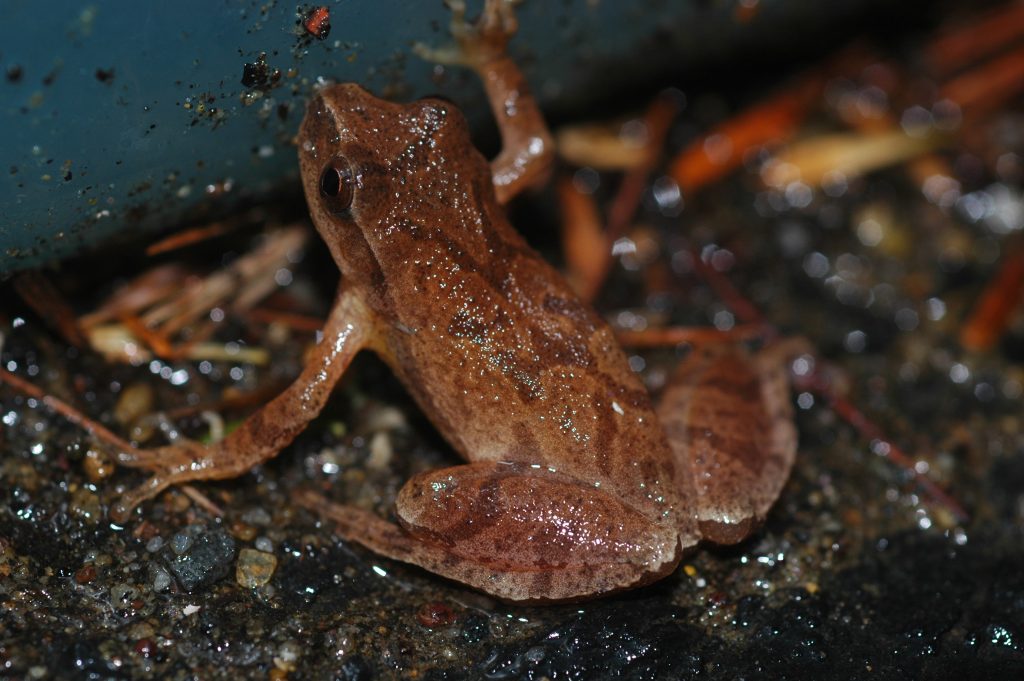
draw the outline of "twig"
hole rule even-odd
[[[66,342],[80,349],[86,348],[88,343],[74,311],[71,306],[50,280],[36,269],[18,274],[13,281],[15,290],[26,304],[30,306],[39,316],[58,332]]]
[[[205,495],[192,485],[186,484],[180,487],[181,491],[188,497],[198,506],[202,508],[215,517],[222,517],[226,514],[221,508]]]
[[[961,345],[970,351],[983,351],[992,348],[1003,334],[1009,324],[1013,312],[1024,299],[1024,244],[1019,242],[1006,255],[998,273],[989,283],[968,319],[961,328],[959,336]]]
[[[135,451],[137,448],[105,427],[62,400],[46,393],[42,389],[4,369],[0,369],[0,383],[5,383],[20,392],[39,401],[66,419],[107,444],[125,452]],[[213,502],[191,485],[181,485],[182,491],[195,503],[217,517],[223,516],[224,512]]]
[[[827,402],[832,410],[859,433],[862,438],[880,443],[885,445],[885,457],[913,475],[915,482],[920,485],[927,495],[950,511],[960,523],[969,520],[969,515],[957,501],[926,475],[918,472],[911,457],[889,439],[885,435],[881,428],[877,425],[846,399],[836,394],[817,371],[809,375],[800,379],[800,384],[817,394]]]
[[[118,436],[101,424],[90,418],[72,406],[56,397],[47,393],[33,384],[4,369],[0,369],[0,383],[5,383],[27,396],[37,399],[72,423],[98,438],[119,449],[130,452],[136,448],[132,444]]]
[[[1012,42],[1024,36],[1024,2],[1010,2],[965,24],[961,21],[957,21],[953,30],[932,41],[925,51],[925,60],[937,75],[943,76],[958,70],[968,64],[996,53]]]

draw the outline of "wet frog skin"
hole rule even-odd
[[[656,409],[605,322],[577,298],[561,276],[529,247],[510,224],[501,205],[545,170],[551,159],[551,142],[533,98],[503,48],[516,23],[509,2],[491,1],[477,25],[466,25],[457,4],[453,26],[463,57],[482,75],[502,132],[504,152],[489,164],[472,145],[464,117],[451,103],[433,98],[402,105],[379,100],[353,83],[326,87],[310,102],[298,136],[301,174],[313,222],[343,274],[339,294],[312,359],[292,385],[218,444],[187,443],[123,453],[121,462],[151,472],[148,483],[126,495],[111,513],[118,519],[168,486],[192,480],[232,478],[279,453],[320,411],[357,351],[371,349],[388,364],[465,464],[419,474],[406,483],[395,502],[396,524],[360,509],[330,504],[312,493],[297,493],[296,500],[333,520],[342,536],[385,556],[414,564],[509,601],[547,602],[583,599],[648,583],[673,571],[685,550],[703,540],[739,542],[764,518],[787,476],[797,447],[787,383],[779,353],[750,354],[727,346],[697,349],[684,361]]]

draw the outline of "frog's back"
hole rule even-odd
[[[385,329],[376,347],[448,440],[469,460],[514,462],[553,469],[615,493],[652,518],[676,504],[681,489],[670,451],[647,395],[605,323],[575,296],[562,277],[530,248],[508,222],[495,196],[488,162],[472,145],[463,115],[447,101],[428,99],[404,105],[380,101],[354,84],[331,87],[310,105],[302,135],[311,141],[300,151],[307,183],[316,177],[321,165],[338,161],[324,157],[324,149],[338,155],[355,176],[352,200],[341,213],[315,220],[348,282],[375,312]]]
[[[420,140],[390,165],[394,180],[406,198],[377,223],[377,234],[386,235],[377,246],[393,317],[388,343],[393,368],[451,443],[469,460],[508,461],[553,468],[589,483],[609,488],[640,505],[672,504],[677,486],[670,452],[645,389],[630,368],[609,327],[571,291],[563,278],[532,249],[511,226],[495,199],[487,162],[471,145],[460,115],[440,101],[425,118],[444,122],[429,140]]]

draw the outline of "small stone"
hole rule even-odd
[[[96,483],[110,477],[114,471],[114,464],[106,454],[99,450],[90,448],[87,452],[83,461],[83,467],[86,475],[91,482]]]
[[[143,520],[132,532],[132,535],[144,541],[148,541],[160,535],[160,529],[155,525],[147,520]]]
[[[96,579],[97,573],[94,565],[85,565],[75,573],[75,582],[80,585],[88,584]]]
[[[152,638],[156,633],[154,628],[150,623],[143,621],[130,626],[126,633],[127,636],[132,639],[143,639]]]
[[[147,659],[152,657],[157,652],[157,647],[154,641],[149,638],[143,638],[136,641],[134,648],[135,653],[140,656]]]
[[[252,525],[242,522],[233,522],[230,528],[232,535],[241,541],[245,542],[252,541],[257,532],[257,528]]]
[[[193,538],[190,533],[186,531],[177,533],[172,537],[170,545],[173,552],[178,556],[185,554],[191,547],[193,542]]]
[[[175,557],[170,563],[170,568],[182,588],[189,591],[210,586],[228,573],[236,552],[234,539],[221,529],[200,534],[193,539],[189,549]],[[172,540],[172,551],[175,541],[181,533]]]
[[[424,627],[434,629],[451,625],[457,620],[457,615],[447,604],[440,602],[430,602],[422,606],[417,612],[416,617],[418,622]]]
[[[162,592],[169,588],[171,583],[171,576],[169,572],[158,565],[150,564],[150,579],[153,592]]]
[[[264,527],[270,525],[272,521],[270,514],[264,508],[254,508],[245,512],[241,518],[243,522],[251,525]]]
[[[299,643],[293,640],[287,640],[280,645],[278,655],[274,657],[273,661],[276,668],[286,672],[291,672],[295,670],[297,662],[301,653],[301,647]]]
[[[236,569],[236,582],[244,588],[256,588],[267,584],[276,570],[277,558],[273,554],[253,549],[246,548],[241,550]]]
[[[86,488],[80,488],[71,495],[69,507],[71,515],[83,521],[94,524],[98,522],[101,518],[101,507],[98,495],[92,491]]]
[[[366,468],[377,471],[385,471],[388,467],[393,457],[393,449],[389,434],[384,431],[379,431],[373,435],[370,441],[369,448],[370,454],[366,462]]]
[[[159,551],[164,545],[164,539],[160,536],[156,536],[147,541],[146,548],[147,552],[151,553],[155,553]]]
[[[152,386],[148,383],[139,382],[129,385],[123,389],[114,408],[114,418],[122,425],[130,425],[141,416],[152,412],[153,408],[155,395]]]
[[[273,542],[269,538],[265,537],[260,537],[256,539],[254,544],[257,549],[264,552],[271,553],[273,552]]]
[[[131,585],[122,583],[111,587],[110,592],[110,599],[112,604],[116,607],[125,607],[136,596],[137,592],[135,588]]]
[[[177,492],[175,492],[170,495],[170,510],[174,515],[186,512],[192,504],[191,500],[187,495]]]

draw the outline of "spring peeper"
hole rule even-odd
[[[605,322],[577,298],[559,273],[537,255],[510,224],[501,205],[543,171],[552,157],[552,141],[521,75],[503,52],[515,24],[510,2],[488,1],[478,24],[465,24],[461,3],[451,3],[461,58],[481,73],[502,134],[504,150],[491,164],[472,146],[464,117],[451,103],[433,98],[402,105],[378,99],[353,83],[325,87],[310,102],[298,137],[301,172],[312,219],[344,277],[315,355],[295,382],[221,442],[205,446],[192,443],[124,454],[121,462],[153,473],[146,485],[126,495],[112,512],[118,519],[171,484],[237,476],[277,454],[320,412],[336,382],[359,350],[372,349],[389,365],[440,432],[467,463],[414,476],[401,490],[395,503],[396,524],[357,508],[333,505],[308,492],[296,498],[336,522],[341,535],[387,557],[417,565],[510,601],[560,601],[586,598],[646,584],[673,572],[684,550],[702,540],[736,543],[750,532],[775,500],[792,464],[796,443],[786,376],[778,357],[725,347],[696,349],[684,363],[655,408]]]

